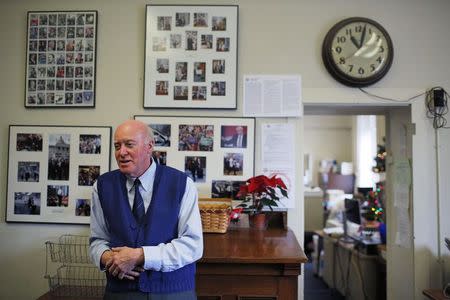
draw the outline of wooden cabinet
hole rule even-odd
[[[294,234],[291,230],[278,229],[256,230],[249,228],[230,228],[226,234],[204,234],[204,256],[197,264],[197,294],[199,300],[211,300],[215,299],[226,300],[294,300],[298,298],[298,276],[301,270],[301,263],[308,261]]]

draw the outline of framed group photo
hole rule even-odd
[[[153,157],[156,163],[163,164],[177,169],[184,172],[195,182],[201,197],[228,197],[235,196],[237,192],[232,190],[240,187],[238,186],[254,175],[254,142],[255,118],[201,117],[157,116],[138,116],[133,117],[147,124],[153,131],[155,142]]]
[[[111,138],[111,127],[61,126],[45,126],[9,125],[9,136],[7,203],[6,222],[56,223],[89,224],[90,215],[92,187],[98,176],[110,170]]]
[[[145,67],[144,94],[144,108],[209,108],[236,109],[237,87],[237,55],[238,5],[146,5],[146,14]]]
[[[98,11],[29,11],[27,17],[26,63],[25,98],[25,107],[29,108],[52,107],[62,107],[66,108],[75,107],[95,107],[96,62],[97,12]]]

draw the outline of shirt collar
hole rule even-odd
[[[150,167],[140,176],[139,177],[140,183],[141,181],[141,186],[145,191],[149,191],[152,190],[156,171],[156,164],[152,158]],[[136,177],[126,176],[127,178],[126,187],[127,185],[127,190],[130,192],[134,185],[134,180],[135,182]]]

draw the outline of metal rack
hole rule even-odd
[[[49,241],[46,242],[46,268],[45,277],[49,282],[50,291],[52,295],[63,297],[65,296],[70,297],[76,296],[89,297],[102,297],[106,280],[105,274],[92,265],[89,258],[89,237],[76,235],[61,235],[57,242]],[[56,272],[53,276],[48,273],[52,263],[58,265]]]

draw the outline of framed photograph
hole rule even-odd
[[[27,25],[25,87],[25,107],[29,108],[54,107],[62,107],[66,108],[75,107],[95,107],[96,65],[97,11],[29,11],[27,17]]]
[[[254,160],[255,118],[201,117],[157,116],[144,116],[136,115],[134,119],[142,121],[152,128],[155,136],[155,145],[153,153],[153,157],[156,163],[164,164],[184,172],[194,181],[201,197],[221,197],[225,195],[235,197],[240,184],[254,175]],[[228,182],[226,185],[221,182]]]
[[[111,127],[63,126],[47,126],[9,125],[8,175],[6,217],[6,222],[57,223],[90,224],[90,214],[92,186],[99,175],[110,170],[111,140]]]
[[[204,108],[237,109],[237,59],[238,5],[155,5],[151,4],[146,6],[145,72],[144,89],[144,108]]]

